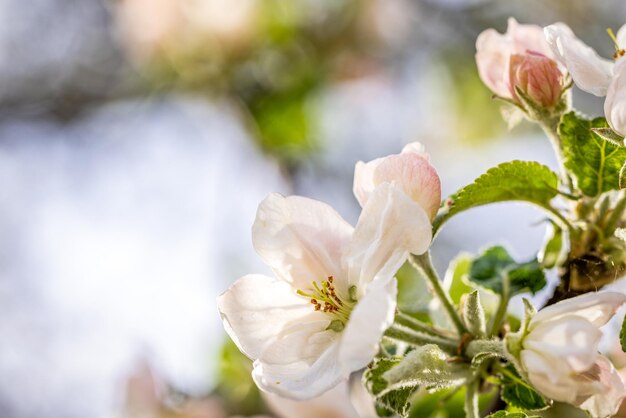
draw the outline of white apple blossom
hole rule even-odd
[[[626,61],[623,57],[625,53],[626,43],[626,24],[620,28],[615,37],[617,51],[614,56],[615,61],[602,58],[590,47],[577,38],[568,26],[562,23],[557,23],[544,28],[546,38],[558,60],[567,67],[576,85],[581,89],[597,96],[606,96],[604,107],[605,115],[611,128],[622,136],[626,136]]]
[[[285,197],[275,194],[269,196],[260,204],[253,228],[253,243],[257,252],[274,271],[276,278],[255,274],[242,277],[218,299],[218,306],[227,332],[243,352],[254,361],[253,378],[260,389],[293,399],[309,399],[320,395],[368,364],[376,353],[383,333],[392,324],[395,312],[397,287],[394,275],[410,253],[421,254],[428,249],[432,235],[430,222],[424,211],[392,184],[383,184],[371,194],[354,229],[331,207],[321,202],[297,196]]]
[[[507,350],[519,365],[530,382],[540,393],[551,399],[575,405],[588,412],[594,417],[607,417],[615,414],[626,394],[626,388],[618,373],[610,361],[597,351],[602,333],[599,328],[608,322],[620,306],[626,302],[626,295],[614,292],[587,293],[586,294],[559,302],[543,309],[533,316],[523,333],[520,341],[518,336],[507,338]]]
[[[429,161],[429,156],[425,151],[422,144],[415,142],[405,146],[400,154],[391,155],[386,157],[376,159],[366,163],[359,161],[355,167],[353,191],[361,206],[365,206],[372,192],[380,185],[384,183],[392,183],[400,189],[423,209],[431,220],[436,216],[441,200],[441,185],[439,177],[436,171]]]

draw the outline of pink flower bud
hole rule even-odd
[[[560,70],[556,61],[542,54],[533,51],[529,51],[525,54],[514,54],[510,56],[509,71],[509,86],[512,98],[519,102],[520,100],[516,92],[516,88],[520,90],[537,105],[544,108],[551,108],[557,105],[560,100],[563,88],[563,75]]]
[[[421,144],[416,142],[407,145],[401,153],[377,159],[366,163],[360,162],[355,166],[354,185],[354,193],[361,206],[364,206],[375,188],[384,183],[393,183],[422,208],[432,221],[436,215],[441,201],[441,186],[439,177],[434,167],[430,164],[428,155]]]
[[[514,18],[509,18],[507,32],[502,35],[493,29],[487,29],[478,36],[476,43],[476,61],[480,78],[498,97],[515,100],[516,96],[510,82],[510,66],[514,55],[523,56],[536,53],[553,60],[554,55],[544,36],[543,30],[540,26],[519,24]]]

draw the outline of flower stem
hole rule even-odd
[[[460,335],[467,333],[467,330],[448,293],[444,289],[438,276],[432,265],[430,254],[431,253],[427,252],[421,255],[416,255],[412,254],[409,258],[409,260],[414,267],[424,275],[430,284],[433,291],[441,302],[449,317]]]
[[[398,324],[419,332],[423,332],[427,334],[441,337],[446,338],[451,337],[445,331],[437,328],[430,324],[421,321],[409,315],[399,311],[396,313],[395,322]]]
[[[385,337],[410,344],[415,345],[435,344],[442,348],[452,352],[456,352],[458,348],[458,342],[448,338],[439,337],[427,334],[404,329],[396,325],[392,325],[385,333]]]
[[[505,358],[505,353],[504,344],[502,340],[473,340],[466,346],[465,353],[468,358],[472,358],[478,354],[487,352],[494,353],[501,357]]]
[[[550,118],[540,121],[539,124],[549,139],[553,148],[559,167],[560,174],[563,184],[567,186],[570,191],[574,191],[573,182],[566,169],[564,162],[565,160],[562,147],[562,142],[558,132],[558,128],[560,120],[560,114],[556,117]]]
[[[465,410],[466,418],[480,418],[479,406],[478,387],[478,380],[474,379],[467,384],[465,400]]]
[[[508,274],[504,274],[502,282],[502,290],[497,310],[492,319],[490,329],[488,335],[491,337],[497,334],[499,330],[506,315],[510,299],[509,285],[509,281]]]

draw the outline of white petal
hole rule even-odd
[[[380,280],[370,283],[366,292],[356,305],[342,334],[339,352],[340,364],[345,373],[350,373],[366,366],[372,359],[378,351],[379,342],[386,329],[393,323],[396,305],[397,285],[395,278]]]
[[[530,383],[542,394],[550,399],[563,402],[572,403],[576,398],[576,383],[566,379],[562,381],[561,377],[568,377],[570,374],[564,374],[560,369],[556,368],[551,359],[545,357],[540,353],[535,352],[531,350],[523,350],[520,355],[520,360],[526,371]]]
[[[254,247],[258,253],[280,278],[292,283],[298,289],[309,289],[312,281],[320,281],[331,275],[338,275],[341,271],[341,260],[351,238],[353,229],[338,213],[327,204],[314,200],[297,196],[284,197],[277,194],[271,194],[260,204],[252,231]]]
[[[355,168],[353,186],[353,192],[361,207],[364,207],[370,195],[374,190],[376,186],[374,183],[374,173],[376,168],[384,158],[379,158],[366,163],[360,161],[356,163]]]
[[[553,53],[544,36],[543,28],[537,25],[531,24],[519,24],[513,17],[508,18],[507,35],[512,39],[513,47],[513,53],[518,54],[525,54],[529,51],[537,52],[550,58],[554,59]]]
[[[617,31],[616,36],[618,46],[622,49],[626,49],[626,24],[622,26],[621,26],[619,30]]]
[[[590,394],[579,392],[579,399],[574,403],[580,408],[587,411],[594,417],[608,417],[616,414],[626,394],[626,390],[623,382],[619,374],[610,361],[605,356],[598,356],[594,369],[591,375],[596,381],[588,385]],[[582,378],[588,381],[589,375]]]
[[[425,159],[426,161],[430,161],[430,156],[426,151],[424,145],[419,142],[412,142],[403,147],[403,148],[401,152],[402,154],[413,153],[418,155]]]
[[[594,363],[602,333],[598,328],[584,318],[575,316],[566,316],[556,320],[540,323],[528,334],[523,343],[525,349],[532,350],[539,353],[544,353],[544,357],[552,358],[551,367],[560,369],[560,373],[582,372],[589,369]]]
[[[609,321],[620,306],[626,302],[626,295],[615,292],[597,292],[581,295],[573,298],[567,299],[542,309],[533,317],[528,328],[533,329],[538,323],[542,322],[558,320],[566,316],[577,316],[585,319],[589,321],[597,327],[603,326]]]
[[[294,400],[303,400],[315,398],[338,384],[343,380],[347,379],[348,375],[344,374],[338,363],[338,344],[333,344],[312,364],[302,362],[283,364],[266,364],[259,360],[255,361],[252,375],[255,382],[260,389]]]
[[[340,334],[333,331],[327,330],[331,317],[320,312],[314,314],[312,306],[308,305],[312,315],[304,318],[301,322],[292,322],[281,330],[265,347],[259,358],[264,364],[279,365],[286,365],[294,363],[305,362],[309,364],[315,363],[329,347],[338,341]],[[316,319],[307,321],[310,317],[315,315]]]
[[[604,111],[608,122],[612,129],[623,136],[626,136],[626,60],[620,59],[615,67],[615,74],[611,83],[608,89],[606,99],[604,105]]]
[[[318,418],[322,417],[329,418],[360,418],[352,405],[348,388],[348,383],[344,381],[332,389],[326,392],[320,396],[306,401],[296,401],[268,393],[264,393],[263,397],[268,404],[271,410],[280,418]]]
[[[510,39],[493,29],[487,29],[479,34],[476,41],[476,53],[475,57],[480,78],[487,87],[498,96],[511,99],[511,95],[508,83],[508,64],[510,56],[513,52],[513,45]]]
[[[218,298],[218,308],[222,317],[226,331],[242,352],[252,359],[256,359],[260,357],[265,349],[271,344],[284,329],[294,322],[300,324],[306,322],[319,320],[320,316],[316,315],[307,299],[295,294],[289,284],[281,280],[261,275],[247,275],[238,280]]]
[[[583,90],[598,96],[604,96],[611,80],[613,71],[613,65],[612,61],[601,58],[593,49],[576,37],[568,26],[562,23],[558,23],[545,27],[544,30],[547,42],[551,47],[557,60],[563,64],[568,70],[577,86]]]
[[[363,292],[368,283],[377,277],[382,278],[392,277],[406,260],[409,253],[422,254],[429,248],[432,237],[432,227],[426,212],[403,192],[388,182],[377,187],[370,197],[362,212],[355,229],[353,238],[346,261],[348,272],[349,284],[357,286],[359,292]]]
[[[376,187],[386,182],[393,182],[426,211],[432,220],[435,216],[439,208],[441,200],[441,186],[439,177],[435,169],[429,162],[429,157],[420,143],[415,142],[404,147],[402,153],[381,158],[366,163],[360,162],[355,166],[355,171],[353,191],[361,206],[365,206],[369,197]]]
[[[428,161],[420,155],[415,153],[401,153],[403,154],[389,156],[383,159],[374,171],[374,184],[379,185],[386,182],[393,183],[413,200],[419,204],[427,213],[430,219],[434,219],[440,206],[441,200],[441,185],[439,177],[435,169]]]

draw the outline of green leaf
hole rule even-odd
[[[574,176],[577,186],[585,195],[594,197],[605,191],[619,189],[620,179],[620,171],[626,160],[626,148],[604,139],[593,128],[607,128],[608,124],[604,118],[598,118],[591,120],[584,119],[573,112],[564,115],[559,128],[561,136],[565,161],[565,166]]]
[[[443,223],[453,216],[468,209],[496,202],[511,201],[526,201],[544,207],[549,207],[549,201],[557,195],[558,176],[546,166],[536,162],[528,162],[516,160],[504,163],[490,169],[484,174],[476,179],[473,183],[466,186],[447,199],[444,206],[433,223],[433,230],[437,231]]]
[[[492,414],[486,417],[487,418],[541,418],[538,416],[528,416],[527,414],[520,412],[519,412],[498,411],[498,412]]]
[[[448,362],[449,356],[436,345],[432,344],[428,344],[418,347],[407,354],[401,362],[394,367],[385,372],[383,377],[389,383],[389,387],[393,388],[422,386],[430,390],[435,390],[449,387],[458,386],[464,383],[468,376],[469,369],[465,365],[452,363]]]
[[[472,259],[471,255],[467,253],[464,253],[459,255],[451,261],[444,277],[444,287],[446,287],[451,298],[455,304],[459,304],[463,295],[471,292],[475,289],[467,283],[464,279],[469,272],[472,263]]]
[[[483,287],[491,290],[498,294],[502,294],[504,289],[504,281],[508,279],[509,297],[524,292],[529,291],[533,294],[542,289],[546,284],[545,276],[539,263],[536,259],[525,263],[518,263],[512,258],[504,247],[500,246],[494,246],[486,250],[472,262],[469,274],[469,279],[474,282]]]
[[[501,397],[509,406],[525,410],[539,410],[547,408],[549,405],[548,401],[545,399],[520,377],[512,364],[507,365],[501,374],[501,380],[502,384]]]
[[[410,399],[413,394],[419,387],[419,385],[398,387],[391,387],[383,375],[403,360],[400,358],[385,358],[377,361],[364,373],[363,378],[365,386],[368,390],[375,398],[375,404],[376,410],[379,416],[384,417],[399,415],[403,417],[408,415],[410,408]]]
[[[625,317],[622,324],[619,336],[621,347],[624,352],[626,352],[626,315]]]
[[[626,161],[620,170],[619,175],[618,185],[619,189],[623,189],[626,188]]]

